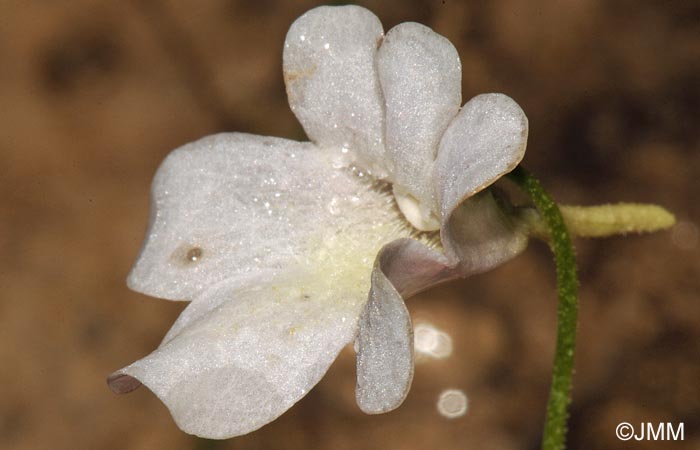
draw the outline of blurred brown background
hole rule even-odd
[[[412,392],[400,410],[381,416],[364,416],[354,404],[354,357],[347,349],[318,387],[279,420],[250,435],[226,441],[206,441],[178,431],[164,406],[146,388],[118,398],[105,385],[105,375],[153,350],[184,305],[151,299],[126,290],[124,279],[138,251],[147,220],[149,182],[161,159],[176,146],[217,131],[240,131],[302,139],[303,133],[287,106],[281,72],[281,48],[290,23],[317,2],[205,0],[63,1],[56,2],[4,0],[0,5],[0,421],[0,449],[538,449],[549,382],[555,324],[554,272],[546,246],[535,242],[524,255],[493,272],[435,290],[409,301],[416,322],[427,321],[452,335],[454,351],[448,359],[423,361],[417,368]],[[454,42],[464,65],[464,98],[494,90],[517,99],[530,118],[530,141],[525,163],[563,203],[595,204],[616,200],[661,203],[676,213],[680,222],[673,230],[648,236],[577,242],[582,286],[576,381],[569,449],[700,449],[700,265],[697,226],[700,220],[700,3],[696,1],[505,0],[477,1],[394,0],[362,3],[378,14],[387,29],[408,19],[425,23]],[[685,422],[685,442],[619,442],[613,432],[620,422]],[[450,421],[436,412],[437,395],[449,387],[464,390],[470,401],[467,415]]]

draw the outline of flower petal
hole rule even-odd
[[[167,406],[179,427],[186,432],[208,438],[223,439],[248,433],[275,419],[300,399],[319,381],[342,348],[353,339],[359,315],[365,300],[367,286],[360,286],[344,293],[333,283],[322,280],[322,273],[306,274],[297,273],[256,288],[241,290],[226,282],[195,299],[184,311],[159,348],[148,356],[111,375],[107,381],[116,393],[128,392],[141,382],[156,394]]]
[[[384,246],[377,257],[380,270],[404,299],[409,298],[419,292],[436,285],[462,276],[456,270],[446,256],[413,239],[404,238],[395,240]]]
[[[357,375],[356,400],[361,409],[368,414],[384,413],[397,408],[404,400],[409,390],[413,374],[413,336],[410,317],[403,300],[426,288],[461,276],[456,267],[452,266],[444,255],[412,239],[398,239],[383,247],[377,257],[372,275],[372,286],[359,323],[358,335],[355,342],[357,353]]]
[[[367,414],[377,414],[390,411],[398,407],[404,400],[409,390],[413,376],[414,364],[413,339],[412,327],[409,313],[401,296],[377,265],[372,274],[372,286],[368,301],[360,318],[359,330],[355,343],[357,351],[357,373],[356,400],[360,408]]]
[[[527,140],[528,124],[525,114],[515,101],[502,94],[482,94],[468,101],[448,127],[440,143],[434,174],[437,185],[437,194],[440,205],[442,224],[447,223],[452,212],[462,201],[493,183],[500,177],[515,168],[524,155]]]
[[[453,212],[441,231],[441,237],[447,258],[452,261],[458,261],[457,269],[462,277],[484,272],[506,262],[519,254],[526,248],[528,241],[527,234],[520,230],[504,211],[502,206],[505,201],[497,202],[491,189],[479,193],[460,204]]]
[[[410,22],[400,24],[389,31],[378,51],[377,60],[378,71],[386,106],[386,140],[387,156],[394,167],[394,192],[399,195],[412,195],[421,203],[425,222],[429,222],[431,213],[436,226],[432,229],[439,228],[438,211],[432,176],[432,170],[440,139],[448,125],[458,112],[461,104],[461,64],[457,51],[448,40],[424,25]]]
[[[322,147],[350,149],[362,167],[372,171],[377,177],[385,177],[389,168],[384,165],[384,153],[383,132],[384,123],[383,102],[375,67],[376,50],[383,36],[382,25],[375,15],[366,9],[353,5],[337,7],[322,6],[308,11],[293,23],[286,37],[283,56],[284,79],[291,108],[301,123],[310,139]]]
[[[142,251],[128,279],[130,288],[149,295],[176,300],[192,299],[206,288],[225,280],[243,285],[275,277],[292,265],[313,265],[332,254],[339,253],[349,258],[356,258],[356,265],[367,267],[369,272],[375,255],[382,245],[398,237],[400,214],[396,209],[390,195],[351,170],[334,168],[329,156],[311,144],[276,138],[231,133],[210,136],[173,151],[162,164],[153,180],[151,219]]]

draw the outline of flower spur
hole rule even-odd
[[[163,299],[191,301],[154,352],[109,376],[108,384],[116,393],[127,393],[145,383],[167,406],[181,430],[208,438],[225,438],[248,433],[275,419],[301,398],[319,381],[342,348],[354,340],[357,353],[357,403],[367,413],[383,413],[399,406],[407,394],[413,375],[413,340],[411,322],[403,299],[438,283],[488,270],[520,253],[528,238],[514,225],[486,187],[514,168],[524,155],[528,122],[518,104],[499,93],[476,96],[461,108],[461,64],[450,41],[417,23],[402,23],[384,35],[380,21],[369,11],[358,6],[317,7],[295,20],[287,35],[282,59],[289,104],[312,142],[230,133],[210,136],[173,151],[160,166],[152,185],[150,223],[141,253],[127,280],[131,289]]]

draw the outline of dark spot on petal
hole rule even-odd
[[[201,248],[197,247],[191,247],[187,252],[185,257],[186,261],[192,263],[196,262],[201,259],[203,253]]]
[[[187,243],[183,243],[174,250],[170,257],[171,262],[178,265],[186,267],[194,265],[200,261],[204,255],[204,251],[201,247]]]

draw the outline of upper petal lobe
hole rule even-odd
[[[387,157],[394,168],[394,195],[411,195],[420,201],[424,222],[429,222],[432,214],[435,225],[432,229],[439,228],[437,201],[435,196],[432,170],[440,139],[448,125],[457,113],[461,103],[461,64],[456,49],[448,40],[425,26],[415,23],[401,23],[388,32],[377,54],[377,66],[386,105],[386,135]]]
[[[434,176],[443,225],[448,219],[451,213],[461,202],[495,182],[498,178],[514,169],[523,157],[526,147],[528,131],[528,121],[523,111],[515,101],[503,94],[481,94],[468,101],[450,124],[442,137],[434,170]]]
[[[322,147],[345,148],[350,150],[357,159],[357,163],[380,177],[386,177],[389,170],[384,161],[384,119],[383,102],[375,66],[377,48],[383,37],[382,25],[374,14],[363,8],[353,5],[337,7],[322,6],[308,11],[293,23],[286,37],[283,55],[284,78],[290,105],[310,139]]]

